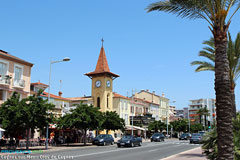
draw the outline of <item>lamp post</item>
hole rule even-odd
[[[190,120],[190,112],[188,108],[188,116],[189,126],[188,124],[189,128],[189,134],[190,132],[190,123],[191,125]]]
[[[132,137],[133,135],[133,120],[134,110],[134,106],[133,103],[134,105],[133,100],[133,89],[132,91]]]
[[[70,58],[69,57],[65,57],[64,59],[57,61],[52,61],[51,59],[50,64],[49,79],[48,94],[48,103],[50,103],[50,86],[51,82],[50,84],[51,80],[51,65],[55,63],[63,62],[70,61]],[[46,134],[46,149],[48,149],[48,133],[49,127],[48,129],[48,125],[47,123]]]
[[[167,130],[167,139],[168,137],[168,113],[169,107],[169,103],[175,103],[177,101],[172,101],[168,103],[167,104],[167,109],[166,116]]]

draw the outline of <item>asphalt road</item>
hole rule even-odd
[[[200,146],[197,144],[189,144],[189,141],[167,140],[168,141],[162,142],[145,142],[141,147],[137,147],[131,148],[132,147],[121,148],[117,148],[116,144],[111,146],[103,146],[79,148],[73,149],[69,149],[57,151],[46,152],[41,154],[18,155],[15,157],[9,157],[9,159],[21,159],[28,160],[26,159],[41,160],[96,160],[150,160],[158,160],[178,153],[195,148]],[[5,159],[3,156],[1,159]]]

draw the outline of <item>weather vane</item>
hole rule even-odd
[[[104,38],[103,40],[103,38],[101,39],[102,43],[102,48],[103,46]]]

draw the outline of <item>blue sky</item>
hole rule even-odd
[[[111,71],[121,76],[114,81],[114,91],[124,95],[130,94],[132,89],[137,90],[147,89],[154,91],[158,94],[164,93],[167,98],[176,101],[175,106],[179,108],[187,107],[190,99],[207,98],[215,98],[214,83],[214,76],[212,72],[208,72],[194,73],[195,67],[190,66],[190,62],[202,59],[198,57],[198,53],[203,47],[202,42],[210,38],[211,34],[206,22],[203,20],[194,20],[182,19],[178,17],[161,12],[146,13],[145,9],[147,5],[156,1],[150,0],[124,0],[120,1],[106,0],[94,0],[90,1],[70,0],[7,0],[0,1],[1,11],[0,18],[1,22],[0,29],[0,49],[4,50],[14,55],[35,64],[32,70],[32,82],[40,81],[47,84],[48,82],[49,66],[50,57],[54,60],[59,60],[65,57],[71,57],[71,62],[53,64],[53,69],[51,85],[52,93],[56,94],[60,89],[60,80],[62,80],[62,91],[64,97],[76,97],[86,95],[91,95],[91,80],[83,74],[94,70],[96,65],[101,46],[101,37],[105,39],[104,46]],[[236,35],[240,30],[239,12],[233,19],[230,27],[230,31],[234,40]],[[236,88],[236,99],[238,107],[240,103],[239,84]]]

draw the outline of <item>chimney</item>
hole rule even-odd
[[[58,95],[61,97],[62,96],[62,92],[60,91],[59,90]]]
[[[165,97],[165,95],[166,94],[162,93],[162,97]]]
[[[147,92],[149,92],[149,89],[146,89]]]
[[[155,94],[155,91],[151,92],[154,94]]]

